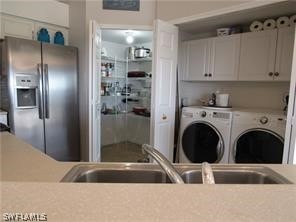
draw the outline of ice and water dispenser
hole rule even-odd
[[[38,76],[35,74],[16,74],[15,78],[16,92],[16,108],[33,108],[37,107],[37,103],[38,83]]]

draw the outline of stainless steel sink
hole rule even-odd
[[[213,166],[213,172],[216,184],[289,184],[292,183],[282,176],[270,169],[266,167],[248,166]],[[202,177],[200,168],[193,170],[189,170],[182,172],[181,176],[185,183],[202,183]]]
[[[72,168],[66,176],[62,180],[62,182],[77,182],[98,183],[170,183],[169,179],[164,172],[160,169],[154,169],[150,167],[144,168],[139,166],[135,167],[125,166],[127,164],[111,164],[117,166],[106,165],[105,164],[103,168],[101,165],[78,165]]]
[[[64,177],[61,182],[102,183],[171,183],[169,179],[159,166],[155,164],[131,163],[102,163],[100,164],[80,164],[73,167]],[[266,167],[241,165],[213,165],[212,168],[216,184],[289,184],[292,183],[279,174]],[[178,164],[173,166],[175,167],[183,179],[185,183],[194,184],[202,184],[201,166],[192,164],[184,165],[178,165]]]

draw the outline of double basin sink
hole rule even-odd
[[[73,167],[64,177],[61,182],[97,183],[171,183],[171,181],[158,165],[154,164],[123,163],[103,163],[101,164],[80,164]],[[216,184],[290,184],[291,182],[279,174],[266,167],[245,165],[213,165],[212,168]],[[174,165],[174,166],[186,184],[202,184],[202,170],[200,165],[178,165]]]

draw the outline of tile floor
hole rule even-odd
[[[142,153],[141,146],[141,145],[129,142],[122,142],[120,143],[108,145],[102,147],[101,156],[101,161],[104,162],[137,162],[143,159],[147,156],[146,155]]]

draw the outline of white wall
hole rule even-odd
[[[106,41],[102,41],[102,47],[105,47],[107,51],[107,56],[110,57],[116,57],[118,59],[125,60],[127,56],[127,49],[129,46],[127,45],[115,43]],[[102,35],[104,35],[104,32],[102,32]]]
[[[184,97],[188,98],[189,105],[201,105],[200,100],[208,100],[212,94],[218,90],[230,94],[230,102],[233,107],[248,108],[276,109],[284,109],[284,102],[283,98],[285,94],[289,92],[289,83],[285,82],[281,83],[263,82],[183,82],[183,80],[180,84],[180,92],[181,98]]]
[[[149,26],[153,25],[153,21],[156,16],[156,0],[140,0],[140,11],[130,11],[108,10],[102,10],[102,0],[92,0],[86,2],[87,20],[95,19],[99,24],[115,24],[134,25]]]
[[[173,20],[181,18],[198,14],[205,13],[211,11],[229,7],[245,3],[255,1],[253,0],[235,0],[237,1],[213,0],[209,1],[203,0],[158,0],[157,3],[157,18],[161,19],[165,21]]]

